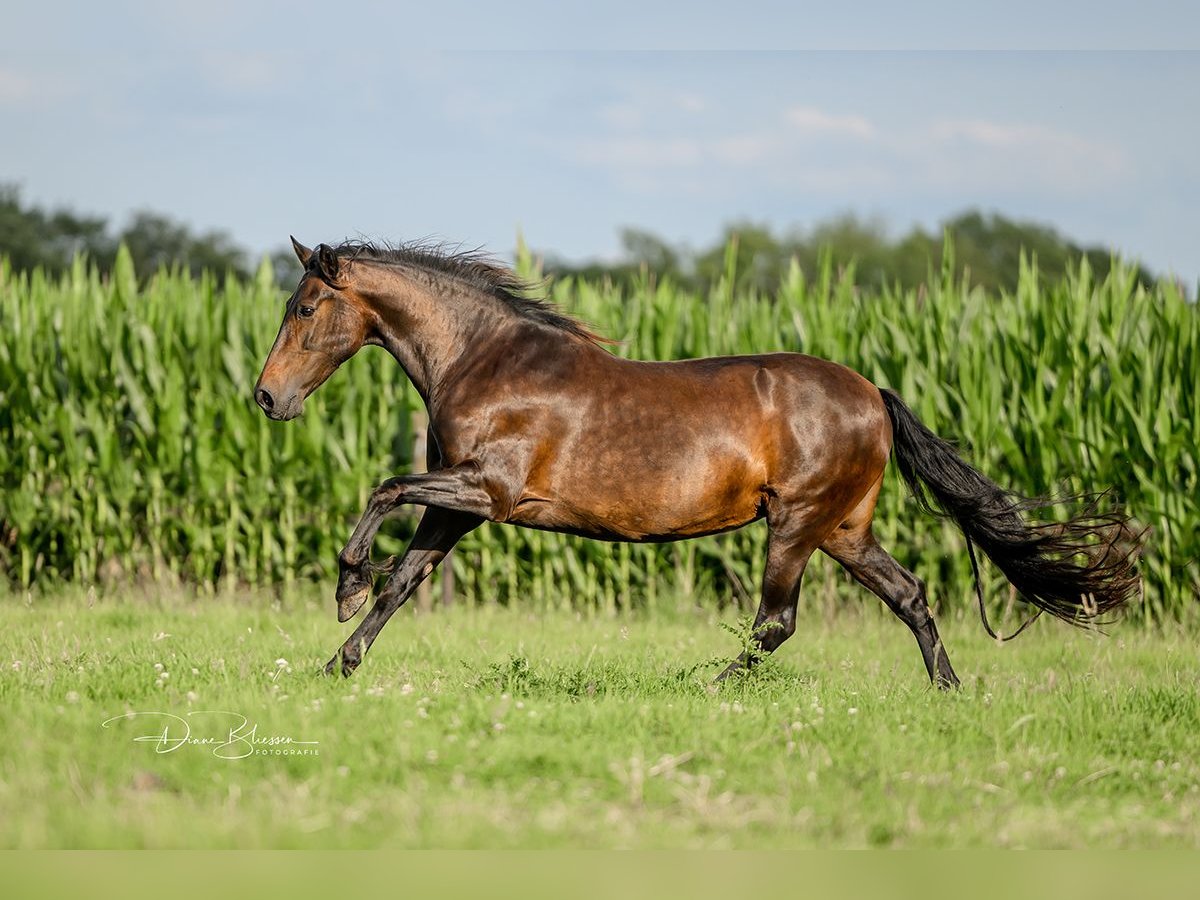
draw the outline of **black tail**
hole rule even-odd
[[[1118,511],[1098,512],[1094,499],[1081,515],[1061,523],[1032,524],[1023,514],[1029,510],[1052,505],[1055,501],[1023,498],[999,487],[964,461],[952,446],[925,427],[895,392],[880,390],[893,426],[894,455],[901,474],[919,505],[927,511],[953,519],[966,535],[982,614],[984,609],[978,569],[972,544],[979,546],[1024,598],[1038,608],[1075,625],[1097,620],[1127,604],[1140,590],[1140,577],[1136,570],[1142,536],[1131,529],[1128,518]],[[995,637],[984,614],[984,627]]]

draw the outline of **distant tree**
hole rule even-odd
[[[935,237],[919,227],[915,227],[891,247],[891,278],[900,286],[906,288],[914,288],[926,282],[931,270],[935,273],[940,270],[943,250],[943,239],[940,233]]]
[[[302,269],[295,253],[291,246],[276,248],[268,255],[271,262],[276,284],[290,292],[295,288],[302,274]]]
[[[944,227],[955,238],[955,255],[958,266],[967,272],[972,282],[1002,288],[1009,291],[1015,290],[1019,269],[1019,260],[1022,253],[1036,258],[1039,271],[1046,279],[1056,280],[1081,258],[1086,257],[1093,271],[1100,277],[1107,275],[1111,268],[1112,252],[1102,247],[1083,247],[1067,239],[1051,227],[1033,222],[1011,220],[995,213],[985,214],[978,211],[968,211],[947,221]],[[1148,286],[1155,281],[1151,273],[1139,266],[1137,270],[1139,281]]]
[[[162,267],[183,266],[195,274],[208,270],[221,277],[230,272],[242,277],[247,276],[246,254],[225,232],[214,231],[199,235],[193,234],[186,226],[163,215],[147,211],[142,211],[135,214],[129,225],[119,233],[118,242],[127,245],[138,273],[147,275]]]
[[[816,272],[826,252],[839,267],[853,264],[856,283],[866,287],[916,287],[940,271],[943,251],[942,232],[954,238],[956,275],[993,290],[1015,291],[1022,253],[1036,258],[1041,275],[1048,280],[1057,280],[1083,257],[1100,278],[1109,272],[1114,254],[1102,247],[1081,247],[1046,225],[971,210],[946,220],[936,237],[917,226],[898,238],[890,238],[882,221],[844,215],[819,224],[810,231],[776,235],[768,227],[753,223],[730,224],[712,246],[691,254],[643,231],[628,229],[622,232],[623,257],[616,262],[575,265],[558,260],[547,261],[547,272],[558,275],[579,275],[623,281],[640,277],[645,272],[669,274],[694,289],[705,289],[727,273],[730,252],[737,287],[774,291],[794,259],[809,275]],[[1153,274],[1139,266],[1136,277],[1147,286],[1154,282]]]
[[[895,247],[889,243],[883,222],[879,220],[863,220],[853,215],[847,214],[818,225],[806,239],[797,257],[806,268],[813,269],[821,252],[827,249],[832,250],[835,262],[841,265],[854,264],[857,283],[862,285],[876,287],[898,281],[904,282],[898,271]],[[924,261],[921,260],[921,275],[924,275]]]
[[[742,223],[727,227],[721,238],[712,248],[699,254],[695,262],[695,273],[700,282],[707,284],[715,283],[726,272],[727,252],[734,252],[733,269],[737,286],[769,291],[777,287],[789,263],[790,255],[786,246],[774,237],[768,227],[749,223]]]
[[[618,260],[574,263],[548,256],[545,265],[546,274],[637,284],[643,279],[668,278],[694,289],[703,290],[733,271],[736,289],[776,290],[793,260],[809,275],[816,273],[825,253],[840,267],[853,264],[856,282],[865,287],[915,287],[940,270],[943,249],[940,229],[936,237],[917,227],[893,240],[880,220],[846,215],[823,222],[808,232],[793,231],[777,235],[767,226],[746,221],[727,226],[713,246],[694,252],[678,247],[645,230],[626,228],[620,232],[621,255]],[[50,211],[24,204],[17,186],[0,184],[0,251],[18,271],[40,267],[54,274],[68,268],[77,254],[85,253],[104,271],[112,266],[119,243],[127,245],[139,275],[147,279],[161,266],[181,266],[195,274],[207,269],[221,279],[228,273],[249,276],[248,256],[225,231],[198,233],[170,217],[150,211],[137,212],[123,229],[113,235],[104,217],[80,215],[65,209]],[[1015,290],[1022,253],[1036,258],[1040,274],[1048,280],[1057,280],[1083,257],[1099,278],[1109,273],[1114,255],[1103,247],[1078,245],[1045,224],[1009,219],[999,214],[968,210],[943,222],[943,230],[954,238],[956,274],[991,290]],[[299,278],[300,268],[290,247],[270,253],[277,283],[290,291]],[[1155,276],[1139,265],[1135,275],[1146,287],[1154,284]]]
[[[58,272],[68,267],[77,253],[84,252],[94,257],[111,255],[114,246],[106,234],[106,221],[99,217],[79,216],[67,210],[48,212],[22,204],[19,188],[13,185],[0,185],[0,254],[7,256],[15,269],[23,270],[41,267],[51,272]]]
[[[678,276],[680,272],[681,255],[679,251],[658,237],[646,231],[632,228],[623,228],[620,233],[621,243],[626,257],[630,262],[639,267],[643,266],[662,276]]]
[[[113,236],[106,220],[98,216],[82,216],[65,209],[50,211],[23,204],[18,186],[0,184],[0,253],[9,259],[15,270],[27,270],[40,267],[53,274],[68,268],[77,254],[86,253],[103,271],[111,268],[119,243],[126,243],[140,276],[147,277],[161,266],[182,265],[194,273],[207,269],[222,277],[229,271],[242,276],[247,275],[246,254],[226,233],[217,231],[196,235],[185,225],[158,213],[138,212],[123,230]]]

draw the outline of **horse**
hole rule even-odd
[[[1141,541],[1122,512],[1091,506],[1067,521],[1037,524],[1028,512],[1051,501],[1025,498],[996,485],[920,422],[900,397],[839,363],[787,352],[654,362],[621,358],[604,348],[605,338],[555,308],[529,282],[477,252],[450,252],[429,244],[385,245],[356,241],[308,248],[291,238],[303,272],[253,392],[255,401],[272,421],[299,417],[307,398],[364,345],[381,346],[399,363],[428,409],[428,472],[390,477],[376,488],[338,559],[337,613],[345,623],[365,605],[379,575],[387,578],[369,612],[324,669],[350,677],[389,619],[462,537],[486,521],[620,542],[667,542],[721,533],[765,518],[769,537],[752,642],[718,677],[746,670],[793,635],[802,574],[817,549],[834,558],[912,630],[931,683],[942,689],[959,685],[927,601],[925,584],[879,546],[871,524],[890,456],[920,508],[952,520],[966,536],[982,613],[984,602],[974,547],[988,556],[1030,606],[1076,624],[1091,623],[1124,606],[1141,588],[1136,566]],[[414,536],[398,562],[372,563],[370,549],[385,516],[402,503],[426,507]]]

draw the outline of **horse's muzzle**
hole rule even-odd
[[[254,396],[256,402],[268,418],[278,421],[285,421],[295,418],[300,415],[303,410],[303,399],[297,394],[292,394],[282,399],[264,387],[259,386],[255,388]]]

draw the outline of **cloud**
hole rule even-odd
[[[42,107],[48,104],[60,101],[72,92],[71,86],[59,74],[27,73],[10,68],[0,68],[0,106],[23,107]]]
[[[19,73],[0,68],[0,103],[7,104],[13,104],[22,103],[32,98],[34,91],[34,83],[32,79]]]
[[[574,142],[569,155],[579,162],[620,170],[623,175],[637,174],[632,170],[706,166],[744,169],[750,167],[787,163],[806,153],[802,145],[817,137],[838,141],[872,138],[875,133],[874,126],[861,115],[835,115],[812,107],[794,107],[786,110],[782,118],[767,126],[731,133],[726,129],[714,134],[693,134],[703,123],[662,121],[663,112],[682,111],[688,113],[702,112],[705,108],[704,99],[691,95],[678,95],[655,117],[645,102],[631,101],[607,106],[600,111],[600,119],[614,131],[625,132],[641,130],[641,134],[602,135]],[[645,132],[652,129],[666,134],[653,136]]]
[[[667,92],[642,93],[604,105],[598,112],[598,118],[606,125],[621,130],[632,130],[661,121],[663,115],[681,114],[685,117],[694,117],[708,110],[709,104],[703,96],[689,92]]]
[[[926,139],[915,141],[912,149],[917,153],[928,152],[930,167],[941,173],[941,178],[967,184],[980,183],[1006,187],[1044,187],[1072,191],[1085,190],[1108,185],[1129,173],[1129,163],[1126,153],[1114,144],[1039,124],[998,122],[981,119],[938,120],[929,129]]]
[[[715,140],[708,152],[714,160],[734,166],[744,166],[757,164],[769,158],[778,151],[779,144],[777,140],[765,135],[748,134]]]
[[[608,128],[592,138],[567,141],[565,155],[575,163],[607,169],[618,184],[652,186],[656,194],[688,189],[686,185],[709,184],[714,193],[735,185],[746,190],[767,187],[813,194],[880,197],[917,188],[929,193],[952,192],[979,197],[994,196],[997,191],[1076,194],[1110,188],[1130,173],[1126,154],[1118,145],[1038,123],[996,121],[980,118],[959,118],[886,125],[858,113],[795,105],[783,108],[774,118],[759,117],[747,127],[731,127],[728,115],[720,118],[727,126],[717,131],[702,119],[645,116],[642,107],[600,116]]]
[[[222,91],[236,94],[247,93],[272,93],[286,85],[290,69],[282,55],[269,52],[241,53],[226,52],[202,53],[199,58],[199,66],[207,81]]]
[[[704,161],[708,151],[702,141],[682,138],[678,139],[636,138],[606,138],[576,142],[572,154],[578,162],[616,169],[654,169],[665,167],[694,166]]]
[[[1074,134],[1039,125],[1000,123],[984,120],[973,119],[969,120],[945,120],[935,123],[930,132],[933,139],[943,143],[966,143],[997,150],[1027,152],[1041,152],[1057,155],[1067,154],[1076,156],[1099,155],[1107,161],[1116,161],[1118,155],[1107,147]]]
[[[863,116],[855,114],[831,114],[815,107],[797,106],[787,109],[784,113],[784,120],[802,133],[813,136],[840,136],[857,138],[866,140],[874,137],[876,133],[874,125]]]

